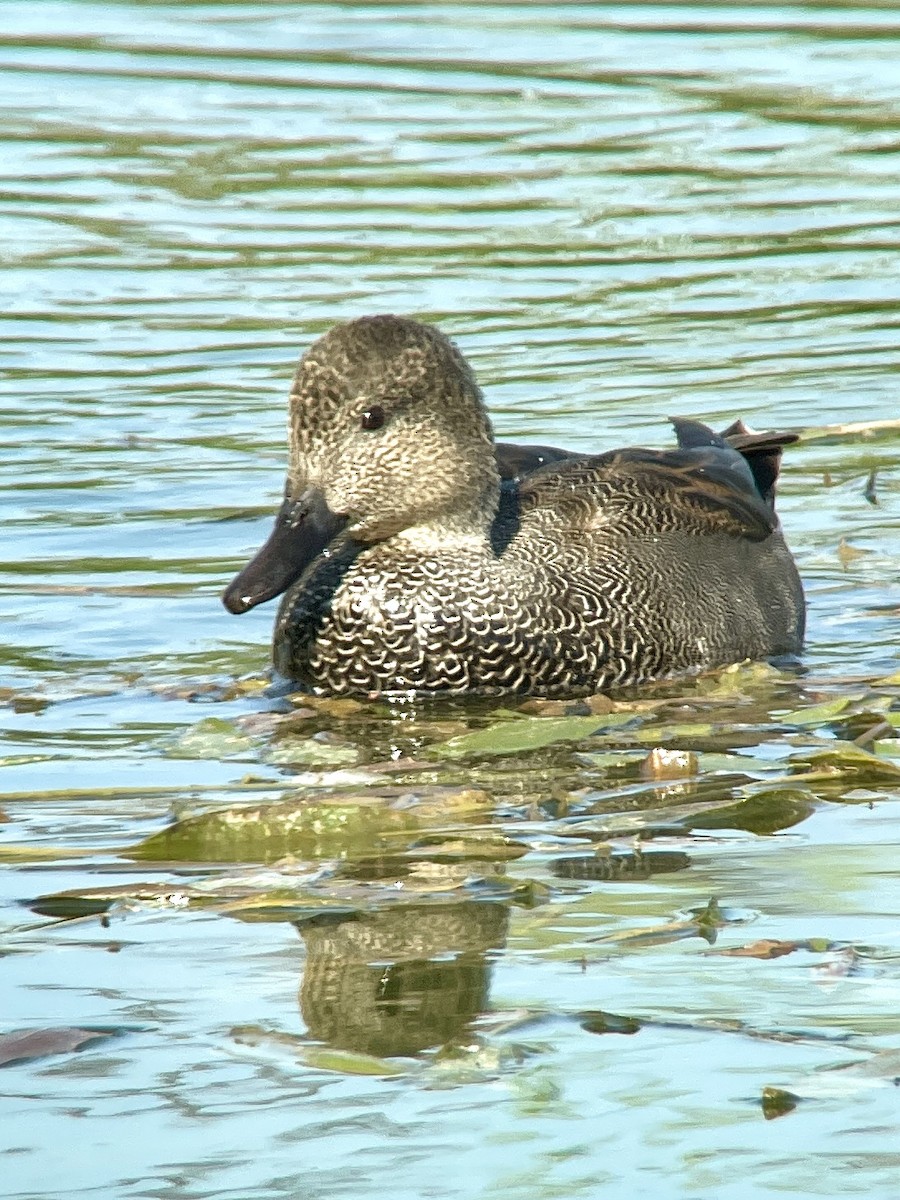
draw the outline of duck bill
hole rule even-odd
[[[348,518],[332,513],[319,489],[309,488],[295,498],[287,496],[276,518],[274,529],[265,544],[228,586],[222,597],[223,604],[231,613],[240,614],[282,593],[294,583],[318,554],[322,552],[345,525]]]

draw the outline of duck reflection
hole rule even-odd
[[[491,952],[504,946],[508,923],[508,906],[498,901],[466,901],[395,904],[375,911],[348,911],[323,913],[295,923],[306,946],[307,957],[300,988],[300,1008],[310,1035],[335,1047],[383,1057],[412,1054],[453,1041],[488,1005]]]

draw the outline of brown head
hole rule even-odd
[[[241,612],[285,590],[333,538],[343,532],[363,545],[427,526],[438,540],[444,532],[486,534],[496,507],[499,483],[490,424],[473,373],[457,349],[435,328],[406,318],[375,315],[337,326],[313,344],[301,360],[291,389],[289,428],[290,455],[285,500],[269,542],[228,588],[222,600],[231,611]]]

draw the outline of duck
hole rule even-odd
[[[337,325],[314,342],[299,361],[289,399],[289,461],[284,496],[271,537],[222,594],[226,609],[237,615],[281,594],[273,635],[273,660],[277,675],[312,694],[363,695],[397,692],[516,693],[545,697],[592,694],[741,661],[800,655],[806,608],[801,580],[776,518],[775,498],[782,448],[798,436],[789,432],[755,433],[738,420],[720,434],[693,418],[673,418],[677,446],[666,449],[631,447],[584,455],[555,447],[497,443],[474,371],[454,343],[433,325],[396,315],[373,315]]]

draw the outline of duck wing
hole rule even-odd
[[[740,420],[736,420],[727,429],[723,430],[721,436],[732,448],[738,450],[747,461],[755,480],[758,489],[764,500],[773,508],[775,500],[775,488],[778,478],[783,447],[799,441],[799,434],[789,431],[753,431]]]
[[[574,452],[550,446],[521,444],[498,442],[495,446],[495,456],[501,480],[504,484],[516,483],[536,470],[551,463],[579,456]]]
[[[628,448],[593,456],[573,457],[550,463],[524,478],[518,486],[519,516],[572,529],[600,529],[644,536],[658,532],[677,531],[699,535],[720,533],[762,542],[778,528],[774,508],[761,491],[748,459],[721,436],[697,421],[677,421],[678,449],[666,450]]]
[[[699,421],[682,418],[671,418],[680,449],[695,449],[702,446],[729,448],[738,451],[749,467],[759,494],[770,508],[774,507],[776,485],[779,475],[783,447],[799,441],[799,435],[791,431],[753,431],[740,420],[735,421],[718,435]],[[497,466],[504,487],[517,484],[529,475],[551,463],[584,458],[584,454],[551,446],[497,442],[495,449]]]

